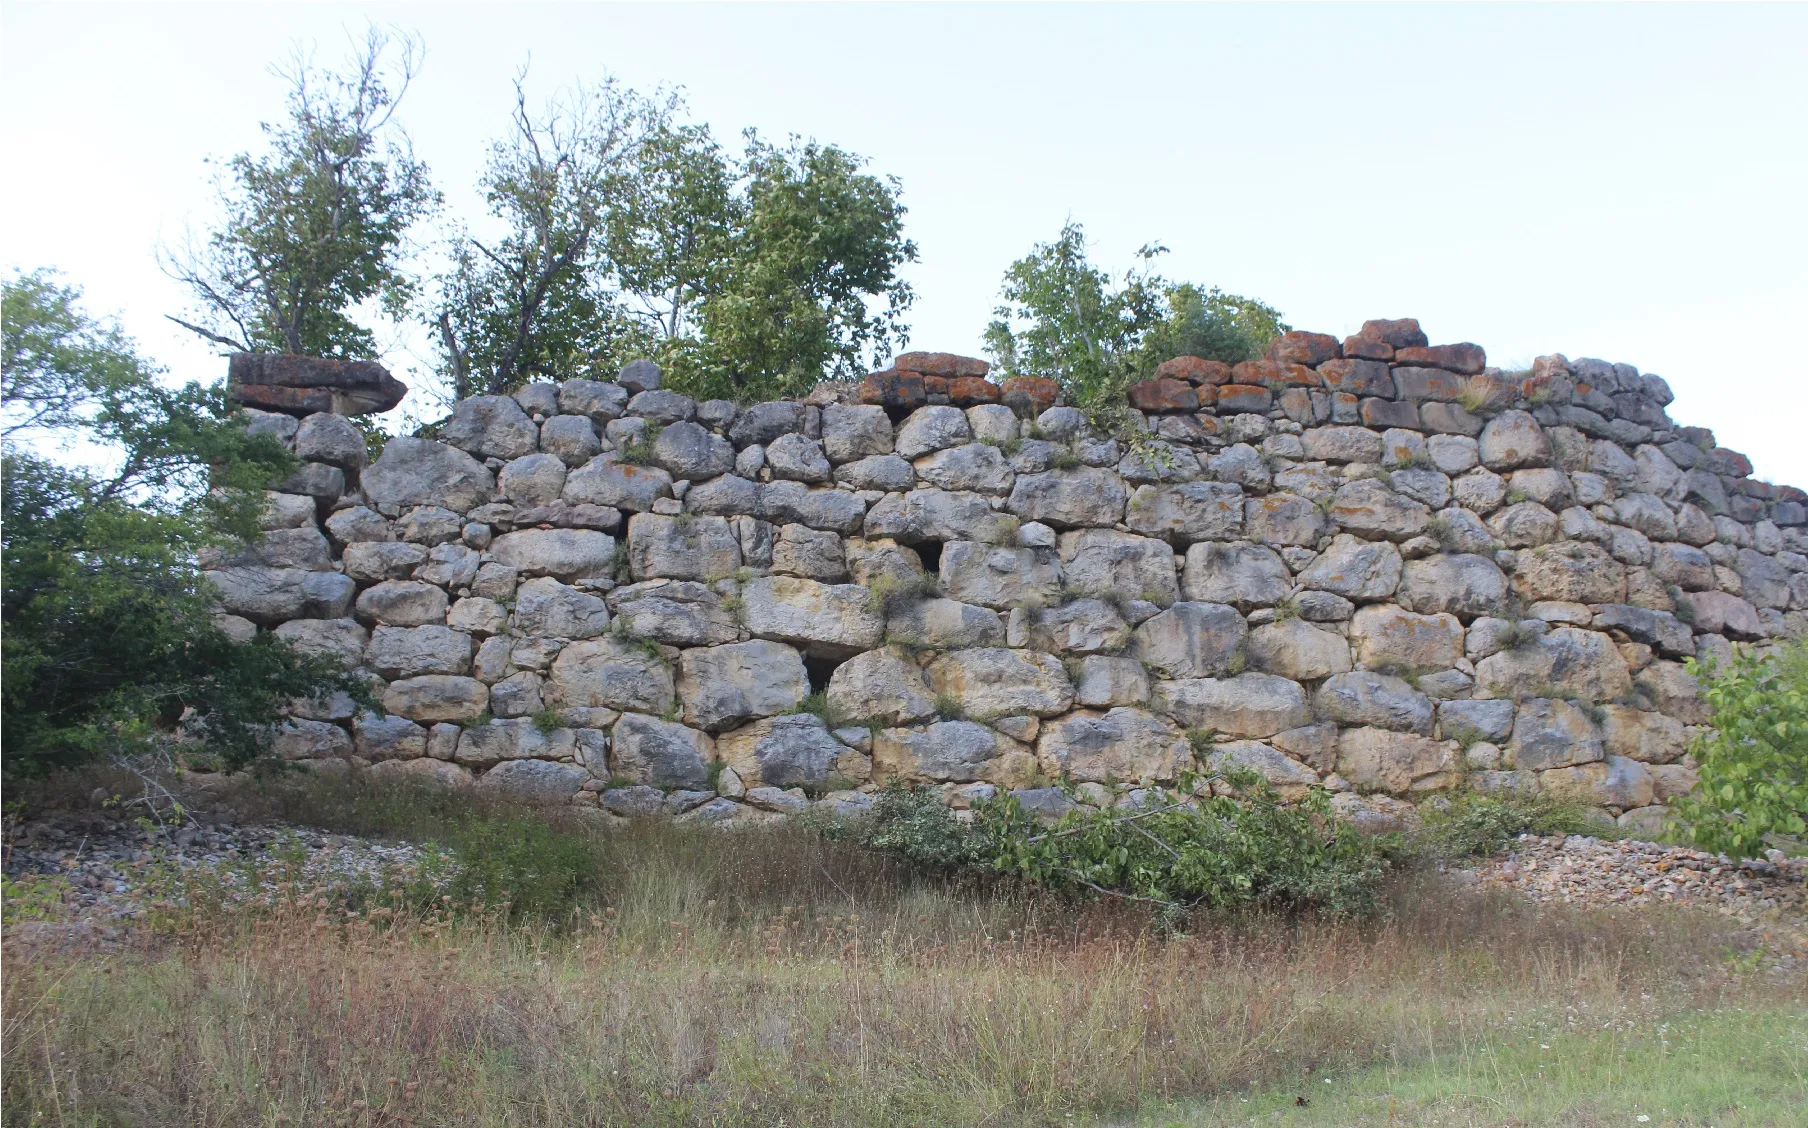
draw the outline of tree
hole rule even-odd
[[[624,351],[624,339],[637,336],[606,290],[605,226],[632,178],[630,165],[662,108],[607,80],[553,99],[538,118],[528,109],[524,73],[516,78],[516,104],[508,137],[494,143],[482,183],[491,214],[507,223],[507,234],[492,244],[466,234],[454,241],[454,268],[441,278],[441,302],[437,320],[446,371],[451,375],[457,399],[472,394],[474,373],[488,394],[504,394],[538,375],[571,375]]]
[[[636,151],[609,223],[608,253],[628,314],[647,326],[660,341],[679,342],[696,336],[698,305],[719,286],[733,236],[744,211],[735,193],[736,173],[705,125],[678,125],[670,112],[660,115]]]
[[[165,271],[191,289],[195,321],[170,318],[213,343],[233,351],[281,351],[340,357],[372,357],[378,349],[372,333],[352,318],[357,306],[378,299],[395,315],[411,289],[397,263],[406,231],[438,204],[424,165],[414,159],[405,134],[392,122],[395,109],[418,69],[422,49],[416,38],[399,39],[372,27],[344,72],[318,70],[300,50],[276,74],[289,84],[287,121],[262,126],[271,148],[261,158],[242,153],[230,159],[216,185],[223,219],[203,243],[163,255]]]
[[[1799,640],[1769,653],[1748,649],[1723,668],[1689,659],[1688,672],[1705,680],[1703,694],[1712,712],[1710,724],[1690,747],[1700,766],[1699,782],[1692,794],[1676,799],[1672,805],[1690,839],[1703,848],[1743,857],[1758,856],[1776,835],[1800,841],[1808,834],[1808,644]]]
[[[169,738],[181,720],[229,764],[247,763],[264,750],[288,700],[338,689],[369,696],[348,674],[296,653],[265,633],[249,644],[233,643],[212,621],[212,599],[195,561],[203,546],[234,544],[257,534],[264,483],[293,470],[294,458],[269,436],[249,436],[218,387],[167,388],[116,327],[95,322],[79,310],[80,293],[41,270],[4,282],[4,413],[10,422],[0,462],[0,547],[4,563],[0,599],[4,763],[7,773],[30,773],[100,755],[141,751]],[[62,465],[26,442],[48,446],[52,439],[98,445],[105,451],[105,468]]]
[[[1136,253],[1142,265],[1126,271],[1120,284],[1089,261],[1083,227],[1069,220],[1055,241],[1038,244],[1006,271],[1000,295],[1004,298],[985,334],[986,345],[1004,376],[1034,376],[1057,380],[1074,403],[1108,414],[1121,406],[1128,383],[1150,377],[1161,362],[1177,355],[1192,355],[1233,363],[1259,356],[1271,340],[1287,329],[1276,310],[1257,300],[1185,283],[1173,283],[1152,272],[1149,264],[1167,248],[1147,244]]]
[[[902,319],[915,297],[897,270],[918,257],[915,244],[902,236],[903,208],[898,180],[860,173],[864,159],[832,145],[794,141],[786,148],[771,146],[749,130],[743,167],[744,192],[734,212],[735,229],[726,236],[720,279],[708,287],[700,304],[701,364],[687,378],[697,393],[753,399],[799,394],[826,374],[848,378],[869,368],[907,337]]]

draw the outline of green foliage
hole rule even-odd
[[[831,728],[837,728],[843,725],[847,719],[830,701],[826,690],[816,690],[807,695],[799,705],[797,711],[819,717]]]
[[[1070,402],[1088,411],[1097,425],[1116,430],[1123,422],[1125,392],[1131,382],[1149,377],[1160,362],[1183,354],[1234,363],[1259,356],[1270,341],[1288,328],[1275,310],[1256,300],[1165,279],[1152,271],[1150,263],[1167,249],[1150,243],[1136,253],[1142,265],[1126,271],[1120,284],[1089,261],[1083,228],[1070,220],[1053,242],[1039,244],[1007,270],[1001,291],[1004,303],[997,307],[984,339],[1003,377],[1034,376],[1058,380]]]
[[[8,425],[3,471],[4,576],[0,604],[4,625],[2,689],[5,771],[27,775],[104,754],[141,751],[173,736],[177,722],[231,767],[248,762],[264,750],[288,700],[341,689],[368,701],[368,689],[320,659],[303,657],[265,633],[247,644],[234,643],[212,624],[212,598],[197,565],[198,552],[229,547],[257,534],[263,484],[292,471],[295,460],[270,436],[247,436],[218,388],[167,388],[117,329],[94,322],[79,310],[79,292],[41,271],[4,283],[6,400],[0,406]],[[16,443],[53,422],[58,439],[95,444],[106,452],[107,470],[64,466]]]
[[[1271,341],[1289,330],[1277,310],[1258,300],[1224,292],[1216,287],[1203,290],[1188,282],[1167,287],[1167,314],[1150,329],[1140,344],[1139,371],[1149,375],[1161,362],[1178,356],[1189,355],[1232,364],[1259,358]]]
[[[920,600],[938,596],[941,592],[939,579],[935,574],[921,573],[910,579],[901,578],[893,574],[887,573],[875,577],[868,585],[867,607],[870,611],[889,617],[901,611],[907,606]]]
[[[389,73],[390,36],[373,28],[345,72],[319,71],[301,51],[278,74],[290,84],[287,121],[263,126],[270,150],[259,158],[243,152],[229,160],[217,184],[222,220],[205,241],[166,256],[165,270],[190,290],[199,323],[177,322],[231,351],[272,351],[327,356],[369,357],[378,350],[374,336],[351,316],[360,304],[379,299],[392,315],[399,313],[412,289],[398,262],[407,230],[435,208],[439,199],[391,115],[418,67],[419,43],[403,39],[394,75]]]
[[[1504,792],[1492,794],[1460,790],[1447,798],[1427,801],[1419,805],[1420,823],[1412,835],[1411,852],[1427,857],[1454,859],[1496,853],[1519,834],[1600,833],[1600,826],[1588,818],[1590,809],[1579,804],[1561,801],[1539,792]]]
[[[941,692],[934,696],[934,706],[937,714],[946,720],[960,720],[966,717],[965,711],[958,697],[951,693]]]
[[[654,452],[654,446],[664,426],[655,420],[648,420],[643,428],[624,442],[616,451],[616,460],[621,463],[642,466],[651,464]]]
[[[1808,644],[1797,641],[1768,654],[1746,649],[1724,668],[1689,660],[1688,670],[1704,681],[1703,695],[1712,712],[1710,726],[1690,747],[1700,766],[1700,781],[1693,794],[1671,802],[1689,837],[1700,847],[1741,857],[1756,856],[1776,838],[1801,839],[1808,830]]]
[[[697,308],[698,340],[669,348],[673,387],[698,397],[719,396],[744,402],[800,394],[826,375],[844,378],[859,374],[904,338],[903,316],[915,296],[896,271],[916,257],[916,245],[902,236],[904,209],[897,180],[860,173],[864,159],[833,145],[795,141],[780,149],[748,130],[746,155],[735,172],[744,186],[729,212],[733,226],[720,238],[721,258]]]
[[[932,793],[890,784],[877,803],[864,843],[936,872],[996,872],[1056,890],[1091,893],[1150,904],[1177,917],[1197,909],[1227,909],[1255,905],[1354,914],[1373,910],[1386,867],[1385,844],[1331,819],[1327,793],[1315,790],[1303,802],[1285,806],[1257,775],[1241,772],[1234,781],[1240,793],[1128,812],[1121,809],[1070,813],[1052,827],[1043,827],[1009,795],[979,806],[970,825],[962,824]]]
[[[438,327],[443,368],[450,373],[458,399],[475,393],[504,394],[533,379],[609,378],[622,361],[649,351],[654,338],[617,306],[605,276],[611,220],[635,179],[637,152],[670,109],[623,89],[612,79],[555,97],[538,116],[528,108],[524,74],[516,79],[516,102],[509,136],[494,143],[480,183],[492,216],[501,221],[507,234],[487,242],[465,232],[454,240],[452,269],[439,278]]]
[[[531,717],[538,732],[549,733],[565,726],[561,712],[555,708],[547,707],[535,712]]]

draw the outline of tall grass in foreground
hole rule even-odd
[[[1759,993],[1724,965],[1729,937],[1708,916],[1569,914],[1401,882],[1380,917],[1364,922],[1256,915],[1193,918],[1188,935],[1160,938],[1131,906],[1061,900],[993,881],[926,879],[889,858],[795,825],[727,833],[654,824],[594,833],[572,825],[594,858],[586,898],[562,921],[520,923],[499,905],[475,915],[291,901],[272,908],[168,914],[163,930],[118,953],[8,953],[4,1014],[5,1124],[260,1125],[1021,1125],[1127,1118],[1141,1108],[1422,1057],[1509,1013],[1524,1021],[1576,1012],[1641,1022]],[[1802,1005],[1804,987],[1765,982],[1768,1005]],[[364,810],[368,831],[405,813]]]

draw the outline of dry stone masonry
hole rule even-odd
[[[1037,812],[1146,801],[1190,770],[1254,769],[1288,795],[1322,784],[1348,819],[1385,828],[1438,788],[1536,789],[1586,800],[1631,829],[1654,830],[1696,777],[1685,748],[1706,710],[1681,660],[1808,631],[1808,494],[1751,479],[1748,459],[1669,419],[1666,382],[1624,364],[1541,356],[1529,372],[1500,372],[1474,344],[1431,346],[1414,320],[1370,321],[1352,338],[1289,332],[1262,359],[1233,366],[1182,356],[1130,391],[1138,442],[1096,432],[1048,380],[990,381],[983,360],[910,352],[858,385],[822,385],[801,402],[698,402],[663,388],[657,366],[637,360],[613,383],[572,380],[462,401],[434,438],[393,438],[373,465],[345,411],[390,399],[387,373],[337,372],[310,387],[294,363],[234,361],[253,424],[292,445],[304,469],[271,496],[261,544],[210,564],[228,630],[270,630],[303,650],[333,655],[377,680],[383,712],[356,712],[348,700],[304,702],[278,739],[281,755],[323,769],[496,789],[629,817],[665,813],[703,821],[755,821],[820,805],[857,812],[893,777],[936,786],[956,808],[1008,790]]]

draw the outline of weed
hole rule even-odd
[[[653,462],[655,444],[663,428],[659,422],[649,419],[645,426],[635,435],[631,437],[619,447],[616,453],[616,461],[629,465],[644,466]]]
[[[996,448],[1007,458],[1013,458],[1021,452],[1023,444],[1023,439],[1017,435],[1007,439],[1001,440],[994,438],[988,438],[981,441]]]
[[[1186,737],[1196,760],[1203,762],[1206,756],[1214,750],[1216,732],[1212,728],[1200,726],[1186,729]]]
[[[1488,404],[1491,398],[1490,388],[1472,377],[1464,380],[1456,401],[1464,410],[1473,414],[1482,411]]]
[[[1412,834],[1408,848],[1418,855],[1436,859],[1454,859],[1495,853],[1518,834],[1599,833],[1600,828],[1589,819],[1590,809],[1581,805],[1556,799],[1541,792],[1487,794],[1467,790],[1455,792],[1442,802],[1421,804],[1421,822]]]
[[[1051,455],[1049,461],[1051,469],[1062,471],[1077,469],[1084,464],[1078,455],[1070,449],[1063,447],[1054,451]]]
[[[1508,505],[1515,505],[1523,503],[1529,500],[1529,496],[1524,490],[1515,488],[1508,491],[1505,499]]]
[[[793,712],[813,715],[822,719],[830,729],[842,727],[848,720],[847,716],[831,702],[826,690],[816,690],[806,696]]]
[[[1273,606],[1273,622],[1284,622],[1299,618],[1300,610],[1296,597],[1288,596]]]
[[[958,720],[965,719],[966,715],[958,697],[951,693],[941,692],[934,696],[934,706],[937,714],[946,720]]]
[[[912,603],[942,595],[939,577],[926,571],[905,579],[889,572],[875,577],[868,586],[866,604],[869,611],[889,617],[902,611]]]
[[[546,706],[533,714],[532,720],[537,730],[543,733],[549,733],[564,726],[563,717],[559,710]]]

